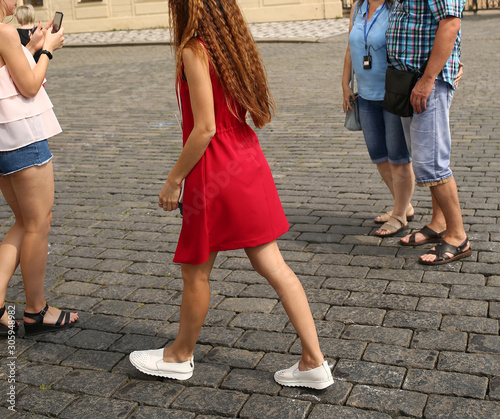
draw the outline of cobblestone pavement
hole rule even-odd
[[[253,36],[256,40],[271,42],[282,41],[289,42],[294,41],[313,42],[322,41],[340,34],[347,33],[349,24],[349,20],[345,18],[337,19],[311,20],[305,21],[283,22],[254,23],[249,25]],[[164,44],[170,42],[170,33],[168,29],[162,28],[157,29],[84,33],[65,34],[65,46],[88,46],[138,44]]]
[[[15,344],[15,369],[10,369],[5,340],[1,343],[0,380],[0,417],[17,418],[57,417],[62,418],[313,418],[500,418],[500,234],[499,211],[500,125],[498,115],[500,92],[500,32],[497,14],[466,15],[463,24],[463,58],[466,73],[452,104],[453,168],[458,185],[466,229],[472,242],[473,257],[439,267],[425,267],[415,262],[423,248],[400,248],[397,237],[381,239],[374,235],[373,217],[390,206],[390,196],[369,160],[362,136],[343,129],[340,81],[346,39],[344,34],[322,43],[265,43],[260,45],[279,111],[274,121],[259,133],[292,229],[278,241],[285,257],[305,287],[318,328],[322,349],[332,368],[336,383],[324,392],[281,387],[273,381],[272,372],[290,365],[299,358],[300,344],[273,290],[252,269],[242,250],[220,253],[212,277],[211,308],[195,352],[196,367],[193,378],[183,383],[144,375],[133,369],[127,358],[129,351],[163,347],[177,334],[182,284],[179,267],[171,262],[181,222],[178,214],[165,214],[156,205],[158,192],[181,147],[173,85],[173,63],[168,45],[62,49],[52,61],[46,86],[65,132],[49,141],[55,158],[56,195],[46,285],[48,302],[58,307],[80,310],[81,319],[75,328],[30,339],[19,335]],[[413,201],[417,215],[410,227],[419,228],[431,219],[429,190],[418,188]],[[10,283],[7,300],[16,305],[17,318],[22,316],[24,296],[19,272]],[[10,371],[14,372],[17,414],[7,410]],[[0,201],[0,234],[13,222],[4,200]]]

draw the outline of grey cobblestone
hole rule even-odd
[[[177,333],[183,284],[180,267],[172,262],[181,223],[178,213],[166,214],[156,207],[157,194],[182,145],[174,113],[178,113],[174,91],[174,62],[165,44],[100,48],[63,48],[50,64],[46,86],[64,133],[49,140],[54,159],[56,189],[46,282],[48,303],[81,312],[78,326],[61,332],[25,338],[22,331],[16,340],[18,418],[56,416],[69,419],[96,417],[218,419],[222,417],[381,419],[413,417],[438,418],[500,417],[499,349],[500,289],[499,162],[498,82],[500,66],[484,67],[498,43],[498,11],[464,15],[462,53],[466,72],[455,94],[450,117],[453,138],[452,165],[473,250],[472,257],[439,267],[423,267],[415,260],[427,247],[401,248],[398,237],[376,238],[373,217],[391,209],[391,197],[370,160],[361,134],[343,129],[341,78],[348,19],[327,23],[342,28],[342,36],[332,35],[321,20],[309,23],[307,31],[321,31],[320,42],[259,44],[278,108],[276,118],[258,134],[292,229],[277,241],[286,260],[304,285],[316,322],[321,348],[336,375],[335,385],[323,391],[276,386],[272,373],[299,360],[302,346],[273,289],[252,268],[242,249],[219,254],[212,273],[210,309],[195,351],[195,374],[188,382],[178,382],[142,374],[129,364],[130,351],[164,347]],[[412,199],[417,215],[409,227],[419,229],[430,220],[431,202],[427,188],[417,188]],[[25,300],[19,271],[10,282],[6,299],[16,302],[16,316],[21,319]],[[0,196],[0,233],[4,234],[14,219]],[[146,33],[107,33],[113,44],[120,36],[131,44]],[[0,391],[4,392],[5,362],[0,358]],[[6,404],[0,400],[0,417],[4,417]],[[96,34],[94,40],[102,42],[107,35]]]

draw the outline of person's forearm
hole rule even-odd
[[[424,74],[422,78],[434,81],[442,70],[447,61],[452,53],[457,36],[460,29],[460,18],[449,16],[440,21],[431,52]]]

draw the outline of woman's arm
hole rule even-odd
[[[24,96],[28,98],[34,97],[39,91],[44,79],[47,70],[49,59],[45,54],[42,54],[36,66],[32,69],[22,49],[18,34],[16,29],[8,25],[0,25],[0,55],[3,61],[7,66],[10,75],[20,93]],[[51,33],[47,29],[43,29],[44,35],[43,49],[47,50],[51,53],[56,50],[62,47],[64,38],[62,29],[56,33]]]
[[[177,208],[180,193],[181,183],[187,176],[202,157],[216,131],[213,93],[209,69],[208,56],[198,56],[190,48],[184,48],[182,56],[185,75],[189,85],[189,92],[194,121],[194,127],[190,134],[176,163],[168,176],[159,196],[159,204],[165,211],[171,211]]]
[[[348,109],[354,110],[350,102],[356,100],[353,92],[349,85],[351,78],[352,61],[351,60],[349,41],[348,40],[344,62],[343,73],[342,78],[343,100],[343,109],[346,114]],[[357,6],[357,1],[351,7],[349,28],[348,37],[352,29],[353,23],[353,16]]]

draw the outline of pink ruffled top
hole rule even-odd
[[[34,98],[25,98],[17,89],[9,73],[6,64],[0,70],[0,151],[8,151],[17,149],[38,141],[44,140],[62,132],[62,130],[52,109],[53,106],[43,86],[42,86]],[[31,53],[24,47],[22,48],[32,68],[36,65]]]

